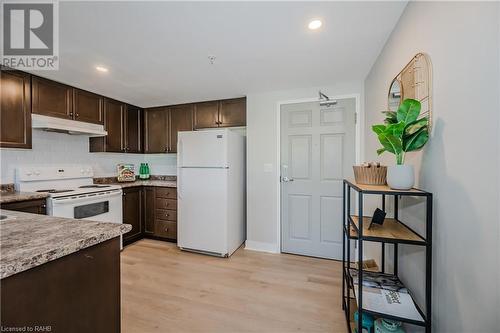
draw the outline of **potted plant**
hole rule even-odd
[[[378,155],[388,151],[396,156],[396,166],[388,166],[387,177],[387,184],[393,189],[405,190],[413,188],[414,182],[414,172],[413,165],[404,165],[405,155],[408,152],[415,151],[420,149],[425,145],[429,138],[428,127],[428,117],[423,117],[419,119],[421,105],[419,101],[412,99],[407,99],[402,102],[397,111],[388,111],[384,112],[386,117],[383,125],[373,125],[372,129],[376,134],[383,147],[377,150]]]

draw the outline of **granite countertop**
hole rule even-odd
[[[10,216],[5,220],[0,220],[0,280],[59,258],[119,236],[131,230],[131,225],[64,218],[33,214],[6,210],[2,210],[0,214]]]
[[[168,187],[177,188],[176,176],[160,175],[151,175],[150,179],[142,180],[136,177],[136,181],[130,182],[118,182],[116,177],[106,177],[94,178],[94,183],[99,184],[109,184],[118,185],[124,188],[130,187],[145,186]]]
[[[141,186],[146,186],[167,187],[171,187],[176,188],[178,183],[174,180],[137,180],[133,182],[118,182],[112,184],[119,185],[123,188]]]
[[[48,197],[48,193],[44,192],[45,193],[39,192],[19,192],[15,191],[13,192],[1,192],[0,195],[0,204],[23,201],[27,200],[44,199]]]

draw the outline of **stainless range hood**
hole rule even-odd
[[[37,114],[32,114],[32,129],[39,129],[47,131],[57,132],[75,135],[85,135],[93,137],[98,136],[106,136],[108,131],[105,131],[103,125],[89,123],[53,117],[46,116]]]

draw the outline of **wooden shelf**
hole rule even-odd
[[[377,194],[398,195],[421,196],[427,196],[432,195],[425,191],[414,188],[409,190],[395,190],[386,185],[373,185],[359,184],[352,180],[344,180],[344,182],[350,185],[356,191],[368,194]]]
[[[365,216],[363,218],[363,240],[386,242],[391,243],[405,243],[419,245],[425,245],[426,241],[421,237],[405,225],[396,219],[390,218],[385,218],[383,225],[373,224],[369,230],[368,227],[372,218]],[[358,238],[359,222],[359,218],[355,215],[351,215],[349,219],[351,223],[349,236],[356,239]]]

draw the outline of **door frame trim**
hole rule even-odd
[[[278,162],[276,168],[277,176],[277,207],[279,207],[277,211],[278,215],[277,231],[278,243],[278,252],[282,253],[282,240],[281,233],[282,229],[281,198],[281,105],[314,102],[318,102],[319,98],[303,98],[301,99],[278,101],[277,104],[277,136],[278,134],[277,146]],[[361,94],[357,93],[351,94],[337,95],[330,97],[332,100],[354,98],[355,100],[355,115],[356,119],[355,128],[355,163],[360,165],[363,155],[361,142],[364,140],[364,118],[365,120],[364,110],[361,106]]]

